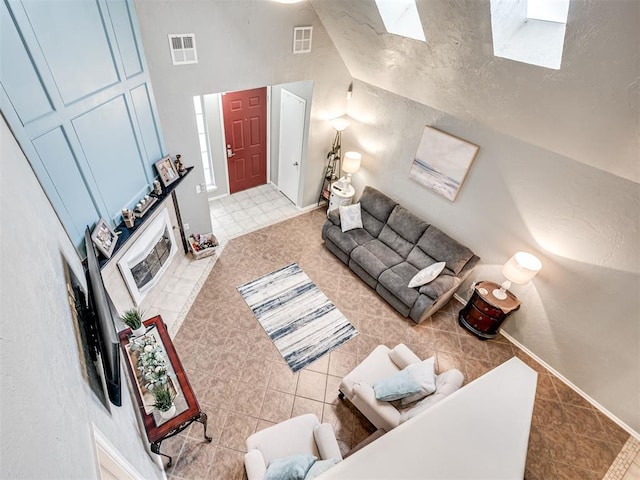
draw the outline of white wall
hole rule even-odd
[[[507,324],[505,330],[636,431],[640,433],[640,378],[638,367],[640,356],[640,295],[640,185],[483,127],[460,119],[370,85],[356,81],[349,113],[355,120],[342,140],[346,148],[363,152],[362,168],[352,179],[358,195],[365,185],[373,185],[468,246],[481,257],[481,263],[459,292],[466,297],[470,282],[485,279],[501,282],[501,266],[518,250],[530,251],[542,259],[543,269],[530,285],[511,288],[522,301],[522,307]],[[452,203],[408,178],[408,173],[425,125],[431,125],[478,145],[480,149],[456,201]]]
[[[136,0],[135,4],[145,51],[166,144],[169,151],[183,154],[187,165],[196,165],[196,170],[179,192],[183,220],[190,223],[192,230],[211,229],[206,194],[194,194],[195,185],[203,182],[192,97],[210,93],[240,90],[284,83],[311,80],[314,84],[308,151],[308,165],[303,183],[303,205],[310,205],[317,201],[327,151],[330,147],[333,130],[327,120],[344,113],[346,90],[351,78],[338,53],[310,4],[306,2],[290,5],[254,0],[235,2],[217,0],[181,2]],[[171,63],[167,37],[168,33],[195,33],[198,50],[198,64],[173,67]],[[314,26],[312,53],[292,55],[293,26]]]
[[[463,119],[469,120],[630,180],[640,182],[639,150],[640,145],[640,52],[638,37],[640,2],[633,0],[614,0],[608,1],[574,0],[570,2],[561,70],[552,70],[493,56],[490,8],[490,0],[418,0],[417,5],[427,39],[426,43],[386,33],[374,1],[312,0],[312,4],[354,77]]]
[[[122,408],[112,407],[110,414],[92,393],[82,374],[75,325],[68,302],[63,267],[64,260],[70,265],[78,279],[84,279],[82,266],[76,252],[4,120],[0,124],[1,161],[0,166],[0,233],[2,274],[0,278],[0,432],[0,464],[4,478],[99,478],[94,454],[91,422],[95,425],[145,479],[163,478],[163,474],[147,454],[143,445],[147,438],[138,431],[133,404],[125,383],[122,389]]]

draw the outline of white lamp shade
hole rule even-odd
[[[357,152],[351,151],[347,151],[345,155],[342,166],[342,170],[346,173],[354,174],[359,170],[361,162],[361,154]]]
[[[344,117],[338,117],[331,120],[332,125],[335,130],[340,132],[344,130],[350,125],[350,121]]]
[[[504,266],[502,272],[507,279],[516,284],[525,284],[532,280],[541,269],[542,265],[539,259],[533,255],[526,252],[518,252],[513,256],[512,256]]]

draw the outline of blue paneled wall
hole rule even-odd
[[[130,208],[146,193],[155,176],[153,165],[165,151],[131,0],[0,0],[0,108],[30,161],[35,172],[73,242],[81,247],[85,225],[92,226],[101,217],[114,225],[120,222],[121,208]]]

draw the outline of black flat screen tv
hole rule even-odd
[[[87,315],[93,318],[86,319],[93,322],[96,328],[98,348],[102,362],[108,396],[111,403],[116,406],[121,406],[120,350],[117,332],[115,327],[114,319],[118,314],[105,288],[100,270],[99,261],[91,239],[91,233],[88,226],[85,232],[85,241],[87,257],[86,275],[88,290],[88,304]]]

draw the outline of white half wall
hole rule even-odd
[[[78,279],[84,283],[84,273],[79,257],[6,123],[0,120],[1,161],[0,166],[0,250],[2,274],[0,278],[0,432],[0,462],[4,478],[99,478],[94,448],[92,423],[145,479],[162,479],[164,474],[145,451],[146,435],[140,432],[124,374],[122,378],[122,407],[111,407],[111,412],[107,411],[92,392],[82,373],[76,328],[68,301],[63,265],[67,262]]]
[[[481,262],[458,292],[466,298],[471,282],[483,279],[502,282],[501,267],[515,251],[523,250],[533,253],[542,260],[543,268],[530,284],[511,288],[522,301],[522,308],[512,315],[505,328],[508,333],[634,430],[640,433],[640,376],[638,368],[640,352],[640,185],[471,122],[463,120],[365,83],[356,81],[349,113],[353,120],[344,147],[363,152],[362,167],[352,178],[357,197],[366,185],[372,185],[468,246],[481,257]],[[410,179],[408,174],[425,125],[430,125],[478,145],[480,150],[454,204]]]
[[[333,479],[354,480],[426,479],[439,480],[519,479],[524,477],[528,443],[536,390],[537,373],[520,360],[514,357],[483,375],[351,455],[319,477],[323,480]]]

